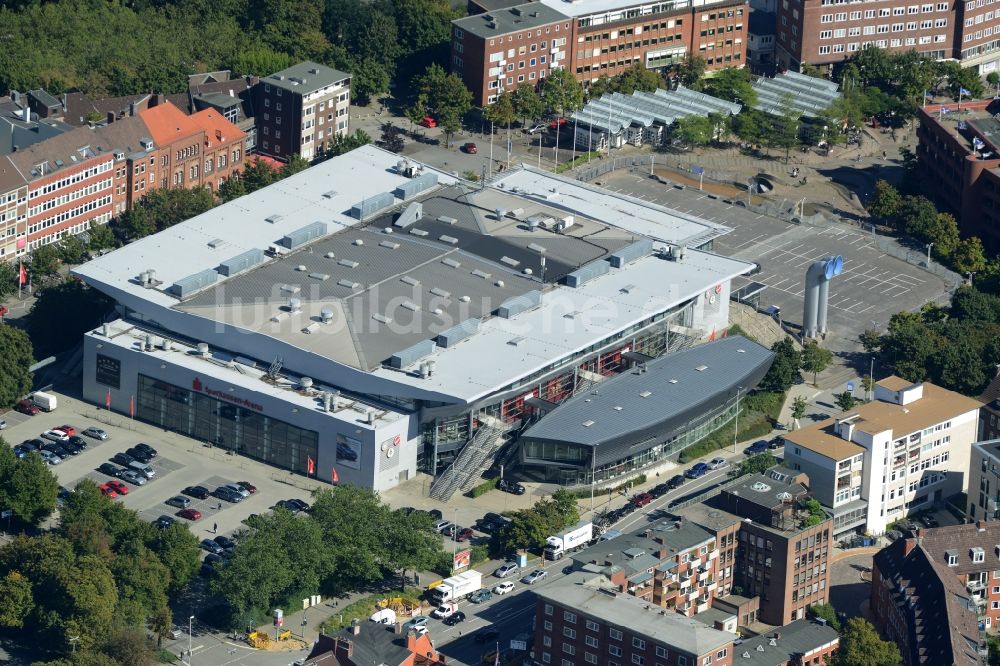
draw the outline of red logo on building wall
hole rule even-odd
[[[192,383],[192,390],[199,392],[203,391],[202,390],[202,384],[200,378],[196,377]]]
[[[393,445],[398,446],[401,444],[401,437],[397,434],[393,439]]]

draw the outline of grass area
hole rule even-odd
[[[467,496],[474,498],[481,496],[494,489],[497,487],[498,479],[491,479],[493,480],[488,480],[475,486],[467,492]]]
[[[754,392],[741,402],[739,418],[739,430],[735,441],[744,441],[769,434],[773,429],[785,398],[784,393]],[[728,446],[732,446],[734,441],[734,423],[731,422],[681,451],[678,460],[682,464]]]
[[[556,173],[561,173],[570,170],[587,162],[588,158],[592,160],[599,159],[601,153],[598,151],[593,151],[581,154],[569,162],[560,164],[556,168]]]
[[[330,616],[320,626],[320,631],[329,634],[334,633],[350,625],[355,618],[367,623],[369,617],[377,610],[377,604],[380,600],[390,597],[401,597],[414,604],[419,604],[422,589],[414,587],[408,587],[401,591],[397,590],[368,596],[344,607],[340,612]]]
[[[156,657],[160,663],[174,663],[179,660],[177,656],[168,650],[164,649],[158,649],[156,653]]]
[[[647,480],[646,474],[639,474],[639,475],[617,486],[610,488],[611,492],[619,492],[634,486],[644,484]],[[589,499],[591,492],[590,487],[573,491],[572,494],[579,499]],[[609,487],[603,487],[595,490],[595,495],[605,494],[609,492]]]

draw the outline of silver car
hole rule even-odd
[[[507,562],[502,565],[494,572],[494,576],[500,578],[504,578],[515,573],[519,570],[519,566],[513,562]]]
[[[146,484],[147,480],[145,476],[140,474],[133,470],[127,469],[123,469],[118,473],[119,478],[132,484],[140,486]]]
[[[43,449],[38,451],[43,460],[50,465],[57,465],[63,461],[60,457],[49,451]]]
[[[99,440],[104,441],[109,439],[109,436],[107,432],[100,428],[94,427],[88,427],[87,429],[83,430],[81,434],[88,437]]]

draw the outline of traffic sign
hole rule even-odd
[[[854,385],[853,381],[849,381],[848,383],[847,381],[847,390],[850,394],[854,392]]]

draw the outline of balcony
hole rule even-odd
[[[967,590],[973,593],[981,591],[986,588],[986,584],[980,580],[969,580],[966,585]]]

